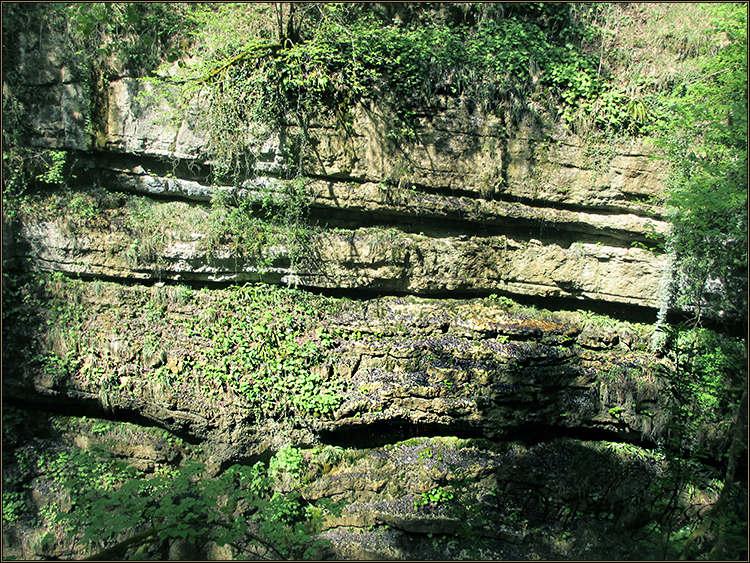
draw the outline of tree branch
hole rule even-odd
[[[262,538],[246,530],[243,534],[259,544],[268,550],[274,553],[279,559],[284,560],[288,559],[272,545],[268,542]],[[232,542],[228,542],[231,546],[243,551],[250,551],[245,548],[243,548]],[[217,522],[216,524],[223,527],[231,529],[230,525],[223,522]]]
[[[245,58],[259,58],[267,55],[272,54],[281,49],[282,45],[278,43],[273,43],[271,44],[259,45],[253,46],[238,54],[233,57],[228,61],[219,67],[212,71],[201,79],[205,81],[213,77],[230,66]],[[268,49],[269,53],[262,53],[250,54],[254,51],[259,51],[264,49]]]
[[[129,548],[134,546],[146,544],[156,540],[155,536],[159,530],[161,526],[155,526],[144,531],[99,552],[93,555],[83,558],[84,561],[104,561],[113,560],[116,555],[120,554]]]

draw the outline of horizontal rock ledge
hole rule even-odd
[[[664,267],[664,257],[638,248],[625,248],[585,243],[575,243],[566,248],[555,244],[544,244],[538,240],[520,241],[504,236],[483,237],[473,236],[435,238],[388,229],[366,228],[349,231],[327,231],[316,233],[294,256],[283,244],[265,245],[260,256],[240,255],[229,247],[207,249],[199,233],[192,233],[189,240],[181,240],[178,232],[166,233],[167,240],[158,254],[158,262],[141,257],[135,258],[141,242],[125,230],[87,230],[76,235],[64,232],[57,221],[22,224],[14,241],[4,245],[4,266],[41,271],[55,271],[90,277],[198,283],[260,281],[322,290],[331,289],[340,290],[353,289],[429,296],[450,294],[483,295],[494,293],[552,298],[569,298],[654,308],[658,307],[659,285]]]
[[[631,213],[608,214],[539,207],[520,203],[442,195],[379,183],[367,182],[363,183],[326,180],[312,180],[306,186],[312,209],[324,212],[330,209],[344,211],[350,214],[349,220],[361,225],[364,218],[386,217],[395,223],[417,217],[423,220],[458,221],[496,230],[529,225],[542,229],[605,237],[616,243],[627,245],[635,241],[651,244],[651,238],[667,235],[669,223]],[[155,176],[147,173],[138,165],[131,170],[119,172],[104,172],[103,177],[111,188],[154,196],[176,197],[207,203],[220,193],[241,199],[245,198],[259,203],[269,201],[279,204],[289,201],[289,181],[263,176],[244,181],[240,187],[222,186],[211,186],[192,180]]]

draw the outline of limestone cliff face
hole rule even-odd
[[[154,87],[125,76],[89,89],[71,61],[43,53],[56,51],[51,39],[39,44],[30,39],[21,55],[24,80],[45,92],[28,106],[36,133],[29,144],[78,152],[80,183],[155,198],[173,220],[173,231],[189,231],[191,236],[172,234],[150,259],[141,257],[137,265],[123,258],[122,249],[136,248],[144,242],[110,220],[96,228],[66,229],[57,221],[36,221],[17,226],[14,237],[4,237],[4,264],[122,279],[194,282],[259,280],[288,283],[314,289],[357,288],[424,295],[499,293],[657,307],[664,257],[642,248],[667,229],[658,206],[664,178],[654,150],[645,146],[593,147],[538,117],[509,127],[507,118],[479,114],[451,99],[436,99],[433,107],[423,108],[411,139],[395,137],[395,118],[387,104],[364,104],[351,111],[346,120],[327,115],[309,124],[303,136],[296,124],[267,137],[246,139],[256,150],[255,175],[238,187],[209,185],[205,179],[207,134],[197,128],[194,114],[169,122],[167,104],[147,96]],[[219,190],[260,201],[270,196],[282,197],[297,162],[306,178],[311,217],[322,229],[309,239],[297,260],[282,243],[268,246],[254,256],[231,247],[204,249],[205,226],[172,205],[189,201],[207,205]],[[96,95],[100,129],[95,140],[87,133],[84,115],[92,105],[90,97]]]
[[[31,147],[66,150],[75,176],[74,190],[42,190],[3,231],[3,270],[21,272],[62,272],[68,276],[8,277],[9,307],[4,313],[3,398],[54,418],[51,429],[15,445],[21,453],[104,446],[145,473],[177,466],[185,459],[201,459],[213,477],[232,463],[264,460],[291,443],[304,451],[304,498],[342,500],[346,510],[323,526],[336,559],[462,559],[480,538],[482,560],[570,558],[570,545],[584,545],[587,559],[632,557],[630,530],[639,531],[656,501],[649,487],[660,470],[648,450],[669,431],[670,412],[663,374],[675,367],[649,350],[652,327],[592,315],[586,308],[656,319],[666,257],[647,249],[668,227],[660,204],[665,177],[654,149],[643,145],[594,146],[536,115],[516,122],[507,115],[481,115],[451,98],[435,99],[431,107],[420,108],[414,136],[399,135],[392,109],[386,103],[357,105],[347,116],[321,116],[302,129],[294,123],[275,133],[248,135],[253,171],[233,186],[209,182],[208,134],[198,127],[198,109],[173,122],[166,102],[150,97],[152,86],[128,76],[111,76],[107,83],[92,84],[62,38],[30,33],[17,42],[17,84],[4,84],[4,96],[25,91]],[[303,176],[307,218],[316,227],[302,236],[233,237],[229,201],[260,211],[300,196],[298,175]],[[64,539],[45,548],[44,531],[33,523],[35,536],[21,530],[4,538],[4,552],[22,558],[79,558]],[[52,503],[55,497],[43,475],[28,475],[30,515]],[[426,497],[453,487],[471,509],[460,518]],[[730,424],[720,420],[699,437],[725,452]],[[239,553],[209,545],[198,555],[171,558],[233,559]],[[262,285],[217,287],[249,280],[316,290],[298,293]],[[570,510],[583,515],[567,541]],[[567,312],[549,313],[555,298],[565,300]],[[531,308],[502,297],[524,297]],[[444,547],[432,535],[452,539]],[[8,474],[25,471],[16,462]]]

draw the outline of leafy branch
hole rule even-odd
[[[182,81],[198,79],[204,82],[208,81],[231,66],[238,63],[243,60],[255,58],[260,58],[270,56],[274,56],[283,46],[277,43],[268,44],[254,45],[235,55],[218,67],[201,77],[196,77],[191,79],[187,79]],[[174,83],[180,83],[181,81],[177,81]]]
[[[101,470],[103,462],[86,451],[73,456],[67,455],[45,461],[50,476],[62,482],[71,495],[74,509],[57,515],[58,521],[68,521],[68,528],[84,542],[115,542],[89,556],[85,560],[109,560],[122,556],[129,550],[150,544],[174,540],[187,540],[190,544],[213,542],[220,546],[229,544],[239,550],[259,555],[252,550],[252,546],[258,547],[277,558],[294,559],[310,555],[326,542],[311,536],[317,529],[309,519],[304,500],[297,494],[283,495],[273,490],[273,482],[261,462],[251,467],[233,466],[216,478],[203,477],[203,464],[191,461],[168,477],[136,478],[131,468],[118,478],[123,481],[118,483]],[[104,480],[102,485],[91,478],[99,474]],[[145,531],[132,532],[147,525]],[[119,539],[123,534],[129,537]]]
[[[159,540],[157,535],[161,527],[155,526],[143,532],[139,533],[116,544],[87,557],[83,558],[84,561],[106,561],[113,560],[117,557],[123,555],[128,549],[153,543]]]

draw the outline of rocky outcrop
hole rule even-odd
[[[303,472],[278,486],[282,493],[298,492],[307,501],[340,500],[343,511],[324,520],[322,535],[334,542],[326,556],[341,559],[487,559],[630,558],[636,533],[660,516],[651,486],[661,470],[650,449],[666,434],[671,414],[661,375],[671,364],[647,349],[651,328],[588,314],[593,307],[623,318],[637,310],[651,321],[663,300],[665,260],[654,240],[668,232],[661,205],[664,175],[656,150],[641,143],[600,146],[566,133],[543,115],[529,113],[517,123],[504,114],[484,115],[453,98],[437,98],[420,112],[410,135],[403,135],[388,103],[361,103],[344,116],[322,116],[272,132],[255,126],[244,140],[254,158],[249,175],[228,186],[213,181],[198,103],[175,119],[154,83],[115,73],[104,83],[93,83],[61,37],[20,32],[17,85],[4,84],[4,96],[27,94],[31,147],[68,151],[71,190],[43,190],[27,201],[3,230],[3,270],[8,272],[8,309],[4,311],[3,400],[44,411],[51,427],[13,445],[15,461],[3,476],[23,503],[24,520],[4,536],[3,552],[20,558],[75,556],[62,538],[28,525],[62,494],[51,490],[51,478],[22,466],[39,451],[92,451],[100,447],[149,475],[167,474],[187,458],[201,458],[212,478],[232,464],[265,461],[290,444],[302,449]],[[253,230],[251,222],[268,210],[288,212],[296,213],[293,224]],[[705,433],[717,453],[727,448],[728,420],[705,422]],[[135,553],[150,558],[197,558],[174,541],[167,551]],[[238,553],[213,545],[200,546],[200,558],[232,559]],[[265,293],[267,285],[237,287],[246,281],[279,284],[313,291]],[[541,310],[560,297],[569,312]],[[521,298],[537,306],[523,307],[507,297]]]
[[[69,337],[53,337],[56,346],[75,358],[63,372],[41,368],[33,353],[50,345],[30,325],[22,328],[31,340],[24,353],[34,359],[6,362],[5,396],[75,408],[93,415],[109,412],[145,419],[191,439],[212,444],[216,466],[256,457],[285,443],[378,446],[416,436],[453,435],[501,440],[574,436],[639,443],[658,436],[666,423],[657,378],[660,362],[646,350],[648,335],[636,332],[636,327],[607,325],[579,314],[557,316],[507,303],[498,298],[465,300],[435,300],[415,297],[383,298],[360,301],[310,297],[305,318],[293,306],[279,304],[273,314],[281,319],[294,315],[297,332],[287,337],[312,344],[325,353],[307,368],[322,396],[334,388],[333,407],[315,415],[290,405],[282,416],[255,395],[259,392],[228,385],[227,373],[250,376],[241,366],[255,364],[254,371],[264,370],[250,352],[265,344],[257,336],[267,329],[263,319],[256,319],[258,303],[231,289],[204,292],[181,288],[123,288],[114,283],[57,281],[58,291],[77,306],[68,316],[77,319],[80,340],[65,326],[49,330]],[[208,341],[212,315],[228,326]],[[49,315],[43,309],[9,313],[8,323],[20,315]],[[218,361],[212,354],[216,346],[226,347],[227,355]]]
[[[650,487],[657,479],[658,461],[642,448],[617,449],[600,443],[563,439],[536,445],[506,444],[495,446],[481,440],[439,437],[409,439],[396,444],[364,450],[347,450],[327,446],[302,449],[296,473],[276,475],[280,492],[300,494],[307,503],[327,499],[343,507],[338,514],[329,514],[322,523],[321,537],[332,542],[320,555],[336,560],[520,559],[532,552],[542,559],[567,559],[580,549],[592,558],[625,557],[638,544],[634,537],[645,528],[642,515],[632,499],[655,500]],[[45,437],[28,440],[22,436],[7,457],[20,461],[3,464],[6,483],[25,477],[30,500],[24,511],[38,514],[42,523],[56,510],[72,511],[71,499],[60,492],[58,468],[97,446],[102,476],[109,477],[108,466],[122,460],[150,478],[168,474],[183,459],[202,458],[201,450],[161,430],[97,418],[85,419],[46,413],[33,421],[36,432],[47,431]],[[2,544],[6,556],[34,560],[61,556],[78,559],[88,554],[81,546],[58,540],[58,529],[7,527]],[[172,540],[160,547],[159,542],[140,548],[136,555],[181,561],[189,553],[193,559],[232,560],[238,552],[230,546],[220,547],[213,542],[198,545]],[[14,408],[14,417],[25,412]],[[18,514],[17,506],[7,510]]]
[[[557,537],[571,529],[561,511],[577,511],[576,541],[589,541],[595,552],[603,547],[602,537],[615,537],[624,550],[622,532],[641,528],[629,500],[656,478],[648,448],[664,432],[668,415],[658,376],[661,361],[647,351],[648,329],[582,313],[556,314],[523,307],[499,297],[470,300],[386,297],[354,301],[279,290],[272,292],[234,288],[206,290],[71,280],[59,276],[12,290],[25,294],[25,305],[7,312],[6,321],[16,327],[13,354],[4,361],[4,398],[52,413],[71,413],[61,436],[21,446],[16,456],[36,447],[51,451],[105,447],[109,453],[147,473],[162,471],[198,454],[212,476],[233,464],[265,461],[291,443],[303,450],[303,473],[280,481],[283,492],[298,491],[309,502],[324,498],[342,502],[342,512],[325,520],[321,536],[332,541],[329,558],[519,557],[530,543],[547,558],[568,553]],[[317,384],[313,398],[334,391],[332,408],[322,413],[305,410],[270,389],[238,388],[233,378],[265,372],[261,363],[249,373],[242,369],[267,338],[283,349],[304,345],[318,350],[304,369]],[[58,502],[43,478],[28,485],[39,504]],[[15,536],[8,538],[9,553],[34,555],[34,544]],[[278,320],[286,319],[288,333],[268,337],[266,330],[279,331]],[[271,372],[289,378],[306,376],[280,367]],[[630,458],[607,448],[607,442],[618,442]],[[69,360],[50,363],[49,349]],[[39,553],[68,553],[62,545]],[[228,556],[215,550],[204,557]],[[153,425],[170,432],[148,430]]]
[[[304,135],[299,126],[289,124],[287,130],[266,139],[248,137],[248,143],[257,148],[256,172],[276,174],[290,171],[300,155],[305,174],[335,179],[340,182],[378,182],[387,180],[397,185],[465,193],[488,199],[522,199],[545,205],[575,206],[611,211],[658,215],[665,176],[655,148],[643,145],[600,147],[589,146],[583,139],[567,136],[552,124],[530,120],[508,132],[504,118],[474,113],[451,98],[443,98],[432,107],[420,109],[424,116],[415,123],[414,141],[398,137],[395,114],[385,105],[359,106],[348,115],[346,124],[327,116],[307,124],[304,133],[309,149],[296,155],[287,140]],[[206,133],[196,130],[195,115],[167,124],[163,117],[170,109],[162,104],[145,107],[134,100],[144,90],[148,95],[154,88],[128,77],[110,84],[107,148],[122,153],[165,157],[172,159],[201,160]]]
[[[228,247],[206,249],[202,224],[177,225],[150,260],[133,258],[143,240],[110,223],[105,229],[63,233],[59,222],[51,221],[22,225],[13,256],[28,268],[94,277],[156,281],[176,281],[189,283],[267,281],[315,289],[355,289],[423,295],[487,295],[494,293],[605,301],[656,308],[662,258],[641,249],[599,245],[590,243],[546,244],[537,239],[518,240],[505,236],[472,236],[466,235],[435,237],[392,229],[364,228],[315,234],[306,244],[295,261],[286,247],[278,244],[265,247],[260,254],[271,263],[261,264],[258,256],[239,256]],[[189,235],[181,237],[174,233],[189,230]]]
[[[450,98],[435,99],[432,107],[422,108],[411,137],[399,136],[394,113],[386,103],[363,104],[352,109],[344,119],[324,115],[300,127],[294,123],[277,133],[248,133],[247,144],[255,151],[254,175],[237,187],[213,185],[206,181],[207,133],[201,130],[198,106],[174,120],[157,84],[125,76],[114,78],[97,91],[101,118],[97,138],[87,141],[83,122],[75,121],[64,91],[82,87],[81,73],[64,70],[76,66],[62,56],[44,59],[43,69],[33,61],[54,46],[30,40],[22,44],[22,79],[33,85],[44,77],[45,88],[62,92],[54,104],[49,96],[29,104],[37,132],[30,144],[77,151],[95,146],[99,150],[79,155],[80,187],[95,183],[111,190],[161,198],[160,205],[170,206],[169,199],[208,203],[218,194],[283,203],[290,181],[283,179],[301,173],[305,178],[311,221],[323,227],[302,251],[307,260],[298,260],[278,243],[249,258],[235,248],[201,249],[202,225],[193,221],[190,235],[158,248],[158,260],[120,261],[118,248],[136,248],[144,242],[117,229],[72,231],[63,236],[53,223],[31,221],[17,227],[17,241],[4,241],[4,264],[115,278],[202,282],[259,280],[290,283],[313,289],[358,288],[423,295],[498,293],[541,297],[558,296],[590,301],[657,308],[664,258],[643,249],[666,232],[659,205],[664,177],[654,149],[642,145],[598,147],[566,134],[542,116],[532,114],[511,129],[504,115],[484,115]],[[380,232],[361,228],[376,225],[391,229]],[[55,134],[47,130],[64,121],[66,125]],[[85,91],[73,96],[86,105]],[[54,120],[42,106],[60,113]],[[271,256],[272,268],[259,268]]]
[[[636,494],[645,494],[654,477],[652,459],[634,468],[599,444],[562,439],[552,443],[527,448],[519,445],[488,451],[480,441],[449,438],[415,438],[396,445],[374,449],[365,457],[344,460],[303,490],[306,496],[314,498],[324,492],[334,498],[357,498],[359,502],[349,504],[339,517],[328,521],[328,530],[322,535],[334,541],[336,554],[343,559],[369,559],[427,560],[439,558],[507,559],[524,558],[532,551],[541,559],[567,558],[570,546],[558,539],[563,530],[554,515],[565,509],[573,498],[576,512],[575,541],[594,559],[604,546],[603,535],[616,541],[615,550],[626,549],[625,531],[638,530],[637,511],[625,505]],[[587,472],[577,485],[567,478],[595,460],[596,470]],[[521,508],[532,520],[523,524],[511,516]],[[580,495],[582,490],[590,491],[591,495]],[[621,479],[627,471],[629,479]],[[609,526],[616,518],[617,526]]]

